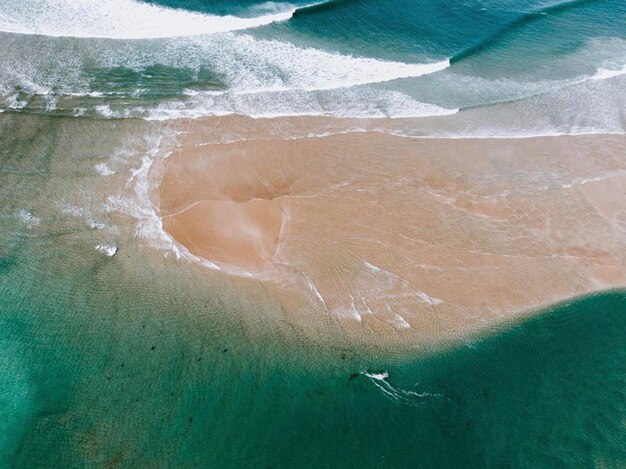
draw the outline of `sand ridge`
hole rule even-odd
[[[515,319],[537,306],[597,290],[626,285],[624,244],[626,225],[626,142],[623,136],[580,136],[527,139],[412,139],[370,132],[297,139],[259,139],[227,144],[197,145],[198,135],[192,135],[167,160],[157,193],[164,229],[193,254],[217,264],[227,272],[251,275],[281,302],[286,315],[295,323],[340,329],[347,334],[365,337],[393,337],[411,341],[442,341]]]

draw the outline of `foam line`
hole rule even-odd
[[[612,78],[623,75],[626,75],[626,64],[619,69],[613,69],[599,68],[596,73],[596,74],[591,77],[591,80],[597,81],[600,80],[604,80]]]

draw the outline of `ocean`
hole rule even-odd
[[[620,0],[539,1],[535,0],[347,0],[275,2],[214,0],[2,0],[0,10],[0,312],[0,468],[155,467],[337,467],[587,467],[626,467],[626,186],[620,184],[626,172],[626,3]],[[175,234],[188,225],[166,218],[212,197],[206,182],[231,204],[261,200],[261,211],[234,214],[233,232],[268,229],[257,218],[279,215],[288,280],[270,279],[264,251],[240,258],[227,250],[249,251],[248,237],[210,250]],[[374,294],[413,298],[386,302],[385,316],[374,307]],[[233,166],[202,166],[211,157],[246,162]],[[315,239],[288,243],[288,235],[309,231]],[[199,167],[180,177],[185,162]],[[302,278],[308,297],[296,295]],[[232,261],[246,272],[223,268]]]
[[[254,116],[315,115],[346,117],[418,117],[446,115],[470,108],[501,107],[478,115],[485,121],[493,111],[504,114],[497,127],[480,120],[472,127],[449,130],[447,134],[488,135],[517,135],[524,130],[515,127],[521,117],[530,120],[526,132],[534,135],[568,132],[622,132],[623,76],[626,72],[624,33],[626,8],[620,0],[551,2],[529,1],[433,2],[429,1],[332,1],[315,4],[268,2],[187,1],[139,2],[134,0],[96,1],[3,1],[0,27],[4,60],[0,72],[0,106],[13,111],[106,118],[135,117],[158,119],[220,115],[235,113]]]

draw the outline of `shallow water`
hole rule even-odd
[[[2,466],[7,467],[333,467],[495,467],[617,466],[625,462],[626,295],[617,292],[571,302],[481,339],[469,339],[444,351],[367,349],[350,342],[321,343],[286,320],[271,319],[272,303],[233,295],[203,267],[164,256],[136,231],[135,218],[101,208],[120,177],[122,188],[145,142],[131,136],[167,133],[140,123],[91,122],[73,119],[1,116],[2,130],[13,136],[2,140],[0,272],[1,350]],[[95,247],[103,243],[118,248],[113,258]],[[95,169],[105,161],[113,175],[104,176]]]

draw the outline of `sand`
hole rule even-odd
[[[241,278],[243,291],[247,282],[258,282],[282,307],[283,318],[315,333],[331,330],[365,341],[393,340],[416,344],[446,342],[500,326],[529,314],[534,308],[587,293],[626,285],[626,139],[622,136],[568,136],[515,139],[413,139],[373,132],[361,132],[300,139],[261,138],[226,144],[203,144],[201,125],[180,139],[178,149],[166,159],[154,196],[165,230],[190,253],[220,266],[222,274]]]

